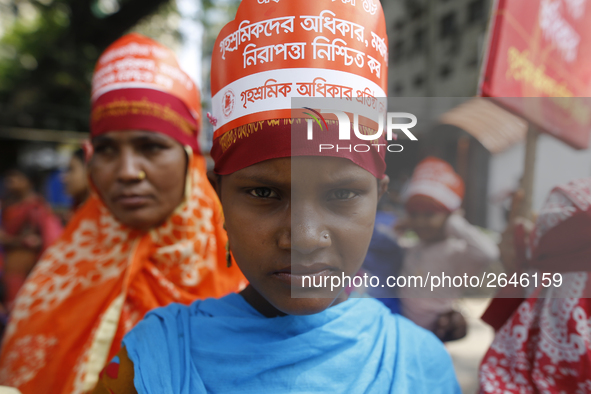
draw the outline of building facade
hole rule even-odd
[[[382,3],[388,28],[389,46],[389,95],[408,97],[470,97],[476,94],[485,37],[491,6],[491,0],[384,0]]]
[[[395,172],[389,175],[394,179],[407,176],[421,159],[432,154],[451,163],[466,182],[467,190],[464,209],[469,220],[484,227],[487,223],[486,201],[489,155],[478,141],[456,127],[437,124],[436,118],[443,108],[437,108],[442,104],[449,109],[476,95],[492,0],[383,0],[382,4],[387,22],[389,45],[389,79],[388,96],[412,98],[418,104],[423,98],[419,111],[429,114],[416,129],[420,136],[418,144],[406,143],[408,155],[387,158],[389,168],[395,168]],[[435,97],[448,99],[431,99]]]

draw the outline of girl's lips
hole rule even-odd
[[[325,264],[314,264],[307,266],[299,265],[277,271],[273,272],[272,276],[280,280],[287,282],[291,284],[293,280],[295,283],[301,283],[302,277],[306,276],[313,277],[320,277],[329,276],[333,275],[336,270],[334,267],[329,266]]]

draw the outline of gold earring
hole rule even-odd
[[[140,171],[138,175],[137,179],[140,180],[140,181],[145,179],[146,177],[146,173],[144,171]]]
[[[226,244],[226,256],[227,266],[229,269],[232,265],[232,256],[231,256],[229,240],[228,240]]]
[[[229,269],[232,265],[232,258],[230,250],[230,244],[229,239],[228,239],[225,246],[226,252],[226,258],[227,266]],[[225,231],[227,231],[226,225],[224,220],[223,225],[224,232]]]

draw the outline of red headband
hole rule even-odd
[[[438,201],[430,197],[422,195],[414,195],[408,199],[405,205],[405,210],[410,213],[422,213],[426,212],[433,213],[451,213],[452,211],[447,207]]]
[[[198,89],[189,76],[181,70],[173,52],[155,41],[141,35],[133,33],[121,38],[109,46],[98,60],[93,77],[92,92],[91,135],[95,136],[110,131],[135,130],[145,130],[164,133],[182,144],[191,146],[195,152],[200,152],[197,139],[200,128],[201,107]]]
[[[460,176],[455,172],[450,164],[440,159],[433,157],[428,157],[419,163],[415,170],[411,179],[409,187],[405,195],[408,202],[414,196],[423,196],[428,197],[443,206],[449,213],[461,207],[465,189],[464,183]]]
[[[93,103],[91,115],[91,133],[92,137],[111,131],[140,130],[159,132],[169,136],[183,145],[191,146],[194,152],[200,152],[197,139],[198,127],[196,122],[182,101],[167,93],[149,89],[121,89],[108,92],[102,95]]]
[[[384,177],[386,166],[385,159],[386,143],[383,137],[378,141],[363,141],[359,139],[352,133],[351,140],[345,143],[338,140],[338,127],[334,121],[327,121],[328,131],[322,131],[318,125],[314,124],[313,129],[315,137],[313,142],[306,139],[306,124],[305,119],[278,119],[251,123],[225,133],[214,140],[211,154],[215,161],[215,173],[222,175],[227,175],[246,167],[270,159],[295,156],[316,156],[339,157],[349,159],[372,174],[379,179]],[[339,145],[345,149],[334,149],[319,151],[319,144]],[[369,152],[363,151],[362,146],[371,148]],[[373,145],[381,144],[380,150]],[[375,132],[367,129],[367,134]],[[355,151],[356,145],[359,151]],[[362,130],[366,127],[360,126]]]
[[[380,179],[385,175],[385,144],[379,151],[368,141],[359,139],[352,133],[351,140],[338,142],[338,127],[325,123],[324,131],[314,124],[314,143],[297,139],[299,135],[305,136],[307,123],[302,119],[292,115],[292,98],[333,97],[367,103],[376,109],[376,98],[386,96],[388,47],[385,20],[380,3],[372,0],[362,2],[319,0],[281,1],[242,0],[235,19],[223,28],[217,39],[212,56],[212,122],[214,129],[212,156],[216,163],[215,170],[218,174],[229,174],[255,163],[274,158],[296,156],[330,156],[348,158]],[[319,151],[319,143],[335,144],[335,149]],[[356,145],[369,145],[371,152],[361,152],[366,147],[358,147],[357,153],[353,150]]]

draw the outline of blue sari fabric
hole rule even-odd
[[[310,393],[460,393],[450,357],[440,341],[433,335],[400,316],[394,315],[378,301],[369,298],[351,299],[315,315],[268,318],[261,315],[238,294],[232,294],[219,300],[211,299],[196,302],[189,306],[174,304],[150,312],[122,341],[135,368],[134,384],[139,394],[179,393]]]

